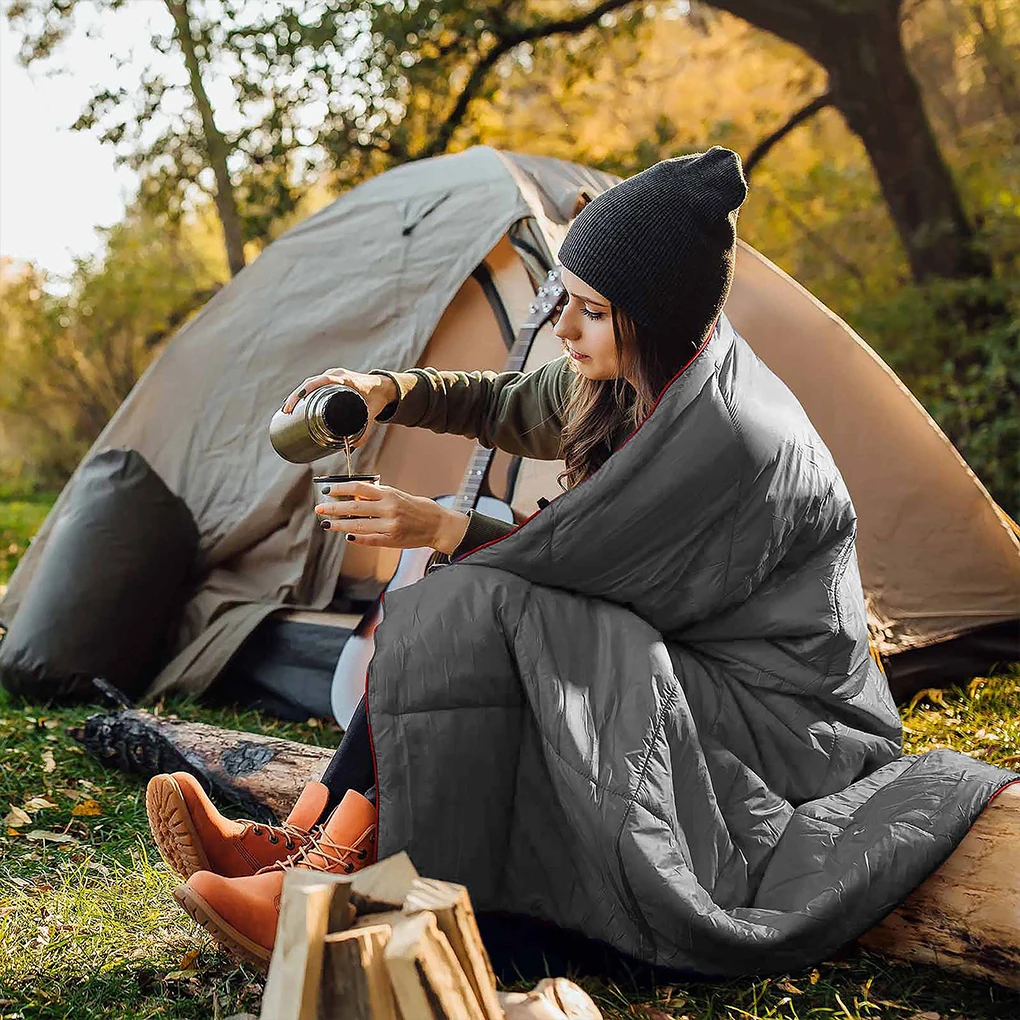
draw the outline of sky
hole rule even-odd
[[[116,168],[113,151],[87,132],[73,132],[67,128],[78,116],[92,84],[111,82],[110,47],[129,39],[148,40],[147,21],[154,5],[151,0],[132,0],[110,27],[103,42],[88,39],[80,32],[62,48],[56,63],[74,68],[68,75],[49,75],[41,69],[28,72],[17,64],[18,36],[0,16],[0,255],[34,261],[46,269],[64,276],[73,267],[73,256],[95,252],[101,244],[94,227],[117,222],[135,189],[135,174],[126,168]],[[0,0],[0,12],[8,5]]]

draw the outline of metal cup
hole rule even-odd
[[[322,487],[336,483],[354,481],[366,481],[376,485],[380,484],[381,475],[377,474],[333,474],[335,475],[317,476],[313,477],[313,482],[317,490],[317,503],[332,503],[349,501],[356,498],[348,495],[338,496],[327,495],[321,492]],[[342,517],[332,519],[349,519],[352,515],[346,515]]]

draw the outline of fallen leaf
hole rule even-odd
[[[7,832],[7,836],[20,836],[21,834],[19,831],[11,827],[8,827]]]
[[[44,750],[42,754],[43,772],[46,773],[50,773],[54,771],[56,767],[56,763],[54,757],[53,752],[49,750]]]
[[[813,969],[810,975],[810,981],[811,985],[816,985],[820,979],[820,974],[817,969]]]
[[[4,819],[4,824],[11,827],[19,825],[24,825],[31,824],[32,820],[30,815],[20,808],[10,805],[11,809]]]
[[[31,798],[22,805],[23,811],[32,812],[57,807],[56,804],[41,796],[37,796]]]
[[[102,811],[98,801],[89,798],[83,800],[74,807],[70,813],[74,816],[86,816],[90,817],[102,815]]]
[[[66,843],[73,843],[78,841],[74,837],[68,834],[36,829],[27,833],[27,838],[31,840],[47,842]]]
[[[200,950],[196,948],[189,951],[183,957],[178,965],[178,971],[184,971],[189,969],[196,960],[199,954]]]
[[[61,788],[57,791],[64,796],[75,801],[82,799],[83,795],[81,791],[70,788]]]
[[[170,981],[179,980],[186,980],[195,976],[197,972],[193,969],[187,970],[176,970],[169,972],[164,976],[164,980]]]
[[[778,988],[790,994],[797,995],[804,994],[802,990],[789,981],[781,981],[776,984]]]

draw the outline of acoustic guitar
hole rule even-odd
[[[344,644],[334,672],[331,689],[331,708],[338,723],[346,729],[365,691],[368,666],[375,650],[374,633],[383,617],[383,599],[388,593],[420,580],[430,569],[441,564],[444,555],[428,547],[403,550],[395,572],[382,594],[365,613],[357,627]],[[482,486],[487,480],[495,450],[476,443],[457,494],[433,497],[442,506],[462,512],[473,508],[486,515],[514,524],[512,508],[506,501],[490,495],[481,495]],[[554,319],[566,294],[560,275],[560,266],[555,266],[547,275],[530,305],[528,315],[509,354],[505,371],[522,371],[537,332],[547,323]]]

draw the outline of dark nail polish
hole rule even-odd
[[[346,536],[347,540],[352,542],[355,541],[355,537],[353,534],[347,533]]]
[[[328,495],[330,492],[330,486],[323,486],[321,490],[322,494]]]
[[[331,526],[331,522],[323,519],[320,523],[320,527],[324,530],[330,530]]]

